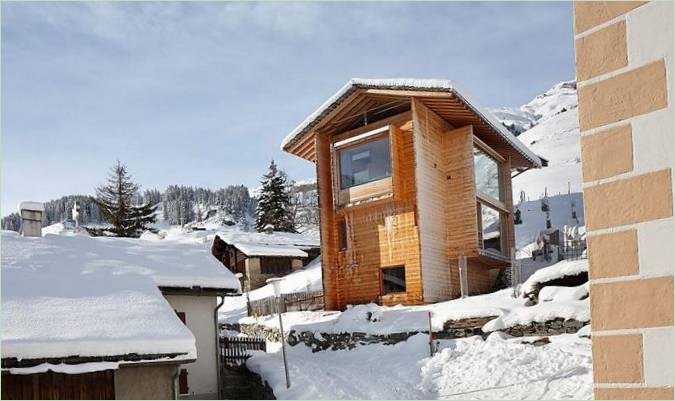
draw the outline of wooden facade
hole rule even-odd
[[[370,89],[366,91],[356,91],[331,110],[313,126],[312,131],[286,150],[316,162],[319,197],[324,286],[326,309],[341,309],[350,304],[373,302],[384,304],[418,304],[446,300],[460,296],[458,257],[468,257],[469,292],[474,294],[492,291],[499,268],[506,267],[514,243],[511,188],[511,161],[517,152],[507,147],[493,134],[487,135],[485,124],[479,123],[469,110],[456,105],[456,96],[440,93]],[[389,136],[391,170],[389,176],[343,189],[339,151]],[[494,199],[476,190],[473,153],[477,147],[499,164],[499,199]],[[501,230],[497,237],[502,254],[484,251],[481,239],[481,206],[498,212]],[[392,105],[391,110],[376,117],[363,112],[363,108],[378,108],[375,98]],[[393,282],[401,281],[405,291],[393,292],[384,285],[384,274]],[[530,167],[518,156],[518,167]],[[402,267],[406,280],[400,277]]]
[[[115,399],[114,370],[105,370],[96,372],[77,374],[70,374],[49,372],[26,375],[16,375],[2,372],[2,399],[111,399]]]

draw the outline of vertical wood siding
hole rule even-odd
[[[446,172],[447,167],[444,140],[445,134],[453,128],[449,124],[419,101],[414,98],[413,103],[413,117],[415,156],[415,173],[417,190],[418,220],[420,236],[421,261],[423,284],[423,296],[425,302],[433,302],[450,299],[450,268],[448,256],[448,246],[446,229],[448,222],[445,211],[448,200],[445,189],[447,185]]]
[[[67,374],[50,372],[26,375],[15,375],[6,373],[2,373],[2,399],[115,399],[114,384],[114,370],[109,370],[79,374]]]

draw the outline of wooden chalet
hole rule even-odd
[[[228,232],[216,234],[211,249],[212,254],[233,273],[241,273],[243,277],[243,289],[247,291],[254,290],[265,285],[268,278],[281,277],[302,268],[321,253],[318,239],[295,233],[272,232],[266,233]]]
[[[460,296],[460,257],[466,257],[467,272],[461,275],[469,294],[492,291],[498,271],[510,265],[511,249],[514,245],[513,210],[511,176],[530,168],[542,167],[545,161],[530,151],[488,112],[469,100],[452,81],[397,79],[372,80],[354,79],[349,82],[289,135],[282,144],[282,149],[316,164],[320,207],[321,239],[326,309],[340,309],[349,304],[372,302],[384,304],[417,304],[441,301]]]

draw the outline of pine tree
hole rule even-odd
[[[279,170],[272,159],[269,168],[268,173],[263,176],[262,186],[255,212],[256,221],[255,226],[256,230],[260,232],[264,230],[267,225],[272,225],[276,231],[296,232],[290,211],[290,198],[288,190],[287,179],[286,175],[283,171]]]
[[[141,205],[134,205],[133,199],[138,195],[139,186],[132,181],[124,165],[117,161],[116,165],[112,167],[106,185],[97,188],[95,201],[99,209],[102,216],[114,226],[112,230],[117,236],[124,237],[130,237],[138,235],[149,224],[155,221],[155,215],[156,207],[148,203]]]

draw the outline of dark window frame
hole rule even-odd
[[[406,270],[405,265],[394,265],[392,266],[380,267],[380,292],[382,296],[401,294],[407,294],[407,289]],[[385,270],[396,270],[401,269],[403,273],[403,289],[396,291],[387,291],[385,284]]]
[[[508,254],[505,248],[505,225],[507,221],[507,216],[504,211],[479,199],[476,203],[477,219],[477,229],[479,248],[485,251],[492,252],[504,256]],[[485,249],[485,240],[483,237],[483,227],[482,208],[486,207],[493,210],[499,214],[499,220],[500,240],[499,242],[500,248],[499,252],[495,252],[494,248]]]
[[[335,164],[336,170],[334,174],[336,179],[337,187],[337,191],[345,191],[356,187],[365,186],[393,177],[393,160],[391,138],[390,131],[388,128],[387,130],[370,136],[358,141],[340,146],[335,148]],[[342,152],[352,150],[357,147],[383,140],[387,143],[388,151],[388,175],[383,176],[360,183],[347,186],[343,186],[342,161]]]

